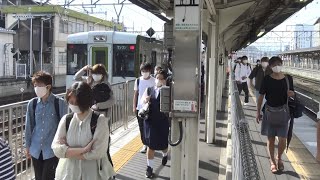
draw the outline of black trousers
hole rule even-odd
[[[35,180],[54,180],[55,178],[55,174],[56,168],[58,164],[59,160],[57,157],[54,157],[49,159],[43,160],[43,156],[41,151],[39,158],[40,159],[37,159],[33,157],[32,158],[34,168],[35,176]]]
[[[136,115],[138,122],[140,133],[141,140],[144,145],[146,145],[146,142],[144,132],[144,120],[139,117],[138,114],[139,111],[136,111]]]
[[[242,82],[241,84],[237,84],[238,89],[239,93],[239,96],[241,94],[242,90],[245,92],[245,103],[248,103],[249,101],[249,92],[247,82]]]

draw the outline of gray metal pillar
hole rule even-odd
[[[209,61],[208,75],[209,73],[208,82],[208,86],[207,99],[208,107],[206,113],[207,122],[206,125],[206,130],[207,134],[206,141],[208,143],[214,143],[215,141],[216,116],[216,97],[217,83],[216,79],[217,79],[216,73],[218,62],[217,56],[218,46],[217,40],[218,36],[218,32],[217,23],[211,22],[210,25],[210,33],[209,37],[210,44],[209,42],[211,53]]]
[[[170,179],[175,180],[193,180],[198,179],[199,161],[198,147],[199,137],[199,119],[200,107],[199,103],[200,89],[200,59],[201,35],[201,13],[200,15],[201,0],[195,0],[192,5],[190,4],[185,4],[179,0],[175,0],[174,19],[174,31],[175,43],[173,63],[173,76],[174,84],[172,88],[173,112],[172,110],[173,121],[182,121],[183,125],[183,138],[180,146],[172,147],[173,156],[172,154]],[[171,132],[180,132],[175,123],[173,123],[174,126]]]
[[[33,20],[31,17],[30,22],[30,51],[29,49],[30,53],[29,55],[30,61],[30,78],[33,74]]]
[[[40,44],[41,42],[40,49],[40,58],[41,72],[43,69],[43,21],[45,20],[41,19],[41,40]]]

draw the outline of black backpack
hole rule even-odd
[[[90,125],[92,136],[94,135],[97,124],[97,121],[100,115],[100,113],[95,111],[94,111],[91,118]],[[70,123],[71,121],[74,114],[75,113],[69,113],[71,114],[67,114],[66,119],[66,131],[67,133],[70,125]]]
[[[104,102],[110,99],[110,96],[111,90],[108,84],[104,83],[101,83],[96,85],[92,88],[93,92],[93,96],[94,104],[102,102]]]

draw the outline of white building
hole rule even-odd
[[[14,66],[13,55],[11,51],[11,48],[13,48],[13,36],[15,33],[15,31],[5,29],[0,27],[0,77],[10,77],[14,76]]]
[[[294,27],[294,35],[293,40],[292,49],[298,49],[309,48],[313,47],[312,42],[313,44],[313,26],[311,25],[300,24],[296,24]]]
[[[313,45],[314,47],[319,46],[320,46],[320,18],[318,18],[316,22],[314,24],[314,32],[313,41]]]
[[[42,63],[42,69],[50,73],[55,77],[54,82],[56,87],[60,87],[65,86],[66,64],[66,52],[67,36],[74,33],[90,31],[109,30],[113,30],[115,27],[120,30],[123,28],[123,24],[118,24],[91,16],[58,6],[51,5],[41,6],[36,6],[23,5],[19,6],[6,6],[1,10],[4,15],[5,13],[5,25],[7,29],[11,29],[16,31],[16,34],[13,39],[15,47],[20,50],[21,55],[17,63],[26,64],[27,68],[27,76],[37,71],[41,70],[41,61]],[[30,62],[30,47],[31,39],[32,41],[32,62]],[[30,27],[32,27],[32,39],[30,37]],[[43,32],[43,38],[41,38],[41,32]]]

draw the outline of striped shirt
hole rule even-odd
[[[8,146],[4,142],[0,137],[0,180],[14,180],[15,178],[14,168],[12,160],[12,156]]]

